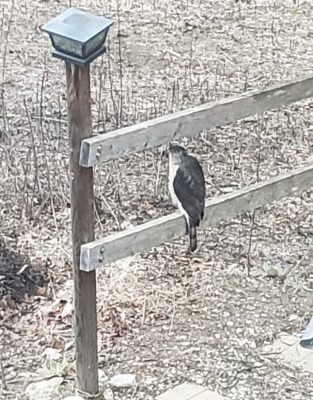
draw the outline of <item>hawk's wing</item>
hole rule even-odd
[[[184,158],[177,171],[173,184],[175,193],[183,208],[189,215],[190,219],[195,220],[196,223],[199,223],[203,216],[205,197],[205,181],[203,171],[198,161],[193,157],[188,155],[188,156]]]

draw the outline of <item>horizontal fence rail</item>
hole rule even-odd
[[[82,245],[81,250],[80,268],[84,271],[91,271],[100,266],[135,254],[144,251],[146,251],[163,243],[169,242],[185,234],[185,226],[183,218],[180,213],[176,212],[167,216],[159,218],[124,231],[119,232],[101,239]],[[204,224],[209,225],[215,224],[222,220],[229,219],[241,214],[301,191],[308,189],[313,186],[313,165],[309,165],[250,186],[216,198],[211,199],[206,202]]]
[[[170,141],[185,137],[197,136],[201,131],[227,124],[249,116],[280,107],[306,98],[313,97],[313,76],[299,78],[292,81],[273,85],[262,89],[249,91],[234,97],[229,97],[213,103],[208,103],[192,108],[174,113],[170,115],[160,117],[128,127],[109,132],[105,134],[84,139],[81,144],[80,157],[80,165],[84,167],[92,167],[99,163],[114,159],[150,148],[159,146]]]

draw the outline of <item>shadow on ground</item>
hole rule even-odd
[[[39,262],[35,264],[30,261],[29,257],[22,255],[18,252],[7,247],[2,239],[0,237],[0,300],[6,297],[18,302],[22,302],[27,297],[37,294],[39,289],[45,287],[47,283],[47,262]]]

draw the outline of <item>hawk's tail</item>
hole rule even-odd
[[[189,231],[190,244],[190,248],[191,252],[194,252],[196,250],[197,246],[197,233],[196,226],[192,224],[190,224]]]

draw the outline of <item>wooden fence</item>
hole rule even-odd
[[[203,130],[233,122],[246,117],[283,106],[306,98],[313,97],[313,76],[299,78],[293,81],[278,84],[259,90],[249,91],[241,95],[202,105],[125,128],[82,140],[80,151],[80,166],[89,168],[106,161],[158,146],[185,136],[198,136]],[[163,243],[171,241],[183,235],[185,231],[183,219],[178,212],[126,230],[82,245],[80,255],[80,270],[88,272],[100,266],[154,247]],[[265,205],[279,199],[309,188],[313,185],[313,164],[256,184],[243,189],[235,191],[227,195],[211,199],[206,202],[206,210],[204,223],[210,225]]]

